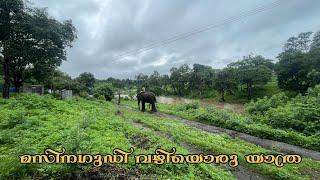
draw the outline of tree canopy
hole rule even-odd
[[[242,84],[246,85],[247,91],[247,95],[248,99],[251,99],[252,97],[253,86],[256,85],[266,84],[271,78],[272,74],[272,70],[270,69],[272,62],[271,60],[266,59],[261,56],[254,56],[248,55],[250,56],[245,57],[241,60],[234,63],[229,64],[228,67],[233,69],[237,75],[236,77],[240,84]]]
[[[1,11],[1,27],[3,31],[1,35],[1,44],[3,51],[4,61],[3,61],[5,81],[4,92],[3,97],[8,98],[8,88],[11,83],[15,86],[18,92],[23,83],[31,77],[35,79],[39,82],[43,82],[55,70],[57,66],[60,66],[63,60],[66,60],[66,48],[71,47],[73,42],[76,38],[76,30],[72,24],[71,20],[60,22],[49,16],[46,9],[43,9],[27,7],[18,0],[11,3],[6,3],[6,1],[0,1],[5,6]],[[10,7],[9,11],[6,7]]]
[[[285,45],[284,50],[278,57],[279,61],[277,65],[278,83],[280,88],[284,90],[294,91],[303,93],[307,91],[308,88],[320,83],[319,77],[320,71],[320,50],[319,45],[320,43],[319,32],[315,33],[315,34],[311,40],[312,32],[307,32],[305,33],[300,33],[297,37],[293,37],[289,38]]]

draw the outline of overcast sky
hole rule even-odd
[[[216,68],[221,68],[245,55],[252,53],[262,55],[273,60],[281,52],[283,44],[290,37],[302,32],[320,30],[320,0],[284,0],[280,6],[243,18],[239,21],[226,24],[195,35],[189,38],[174,42],[166,46],[157,47],[149,51],[141,53],[131,53],[125,57],[119,56],[125,52],[138,50],[156,42],[160,42],[178,34],[182,34],[207,25],[216,24],[230,17],[237,17],[240,13],[274,2],[274,0],[243,0],[239,1],[229,0],[96,0],[30,0],[38,7],[47,7],[50,15],[60,20],[72,19],[74,24],[78,31],[78,38],[72,48],[68,50],[68,60],[59,68],[74,77],[83,72],[92,72],[96,78],[103,79],[108,77],[125,78],[132,78],[140,72],[149,74],[156,70],[163,74],[169,72],[171,67],[186,64],[191,65],[195,63],[210,65]]]

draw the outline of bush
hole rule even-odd
[[[199,107],[199,102],[194,102],[190,103],[184,104],[178,106],[177,109],[177,110],[182,111],[196,109],[200,108]]]
[[[114,92],[111,84],[107,83],[106,84],[102,84],[96,87],[95,87],[94,91],[95,95],[93,96],[97,97],[102,96],[104,97],[106,101],[111,101],[114,97]]]
[[[256,115],[262,115],[266,113],[266,111],[267,111],[272,108],[275,108],[288,102],[289,98],[284,94],[286,93],[278,93],[280,94],[273,95],[271,98],[265,97],[256,101],[252,101],[248,104],[246,106],[246,110],[249,114]]]
[[[252,115],[252,119],[260,119],[262,122],[275,128],[278,128],[292,130],[302,133],[309,136],[311,135],[320,134],[320,84],[314,88],[310,88],[305,96],[299,95],[289,100],[289,98],[282,93],[273,96],[269,99],[267,98],[259,99],[258,101],[249,103],[246,108],[247,112]]]

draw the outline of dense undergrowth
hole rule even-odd
[[[291,99],[283,93],[277,94],[269,98],[258,99],[256,102],[252,102],[247,105],[246,109],[249,114],[253,115],[254,119],[271,126],[277,128],[292,130],[302,133],[308,136],[314,135],[318,135],[318,138],[320,138],[320,84],[314,88],[309,90],[305,96],[299,95]],[[320,146],[320,144],[317,145]]]
[[[129,160],[129,165],[119,165],[103,166],[99,169],[95,168],[91,165],[68,165],[64,164],[56,165],[41,164],[23,165],[19,163],[19,156],[23,154],[41,154],[47,148],[59,150],[64,147],[68,153],[110,154],[114,148],[119,148],[127,151],[131,146],[135,148],[134,154],[140,154],[153,153],[156,148],[160,146],[165,149],[169,150],[173,147],[176,147],[178,152],[188,154],[187,150],[178,144],[156,134],[152,131],[144,130],[134,127],[130,121],[122,116],[116,114],[117,110],[114,104],[102,101],[90,101],[78,98],[66,101],[57,100],[49,96],[25,95],[21,95],[9,100],[0,100],[0,149],[1,153],[0,170],[0,179],[20,179],[31,178],[38,179],[63,178],[75,179],[93,174],[96,178],[98,174],[104,178],[119,178],[126,179],[131,178],[186,179],[234,179],[233,175],[228,171],[215,166],[200,164],[202,165],[189,165],[185,164],[177,165],[135,165],[133,159]],[[141,138],[146,142],[141,145]]]

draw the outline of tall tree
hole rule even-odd
[[[212,67],[199,64],[194,64],[193,66],[193,70],[190,76],[190,87],[189,85],[190,91],[194,91],[199,92],[200,99],[201,98],[203,98],[204,92],[204,90],[212,87],[213,85],[213,80],[215,72],[214,71],[212,68]]]
[[[150,75],[148,80],[150,85],[150,90],[156,94],[157,95],[161,95],[162,91],[161,82],[161,77],[158,71],[154,71],[153,74]]]
[[[10,39],[10,35],[11,36],[13,31],[13,27],[17,24],[17,20],[22,12],[24,8],[22,0],[0,0],[0,44],[2,51],[1,53],[4,57],[2,62],[3,68],[4,83],[3,88],[3,92],[2,94],[3,98],[9,98],[10,79],[9,74],[9,65],[10,61],[5,51],[8,48],[3,46],[7,43],[5,42]]]
[[[308,88],[320,82],[319,82],[317,77],[320,71],[320,58],[319,60],[320,53],[318,45],[320,40],[319,33],[315,33],[312,42],[311,39],[311,32],[301,33],[296,38],[296,45],[291,48],[287,48],[288,44],[292,44],[291,39],[295,37],[289,38],[285,45],[284,52],[280,53],[278,57],[279,61],[276,69],[278,77],[278,83],[280,88],[286,90],[294,91],[302,93],[306,92]]]
[[[320,31],[319,31],[315,33],[311,44],[311,50],[320,49]]]
[[[237,62],[229,64],[228,67],[234,69],[235,73],[236,71],[238,81],[242,84],[245,84],[247,88],[247,95],[248,99],[252,99],[253,89],[254,85],[261,85],[265,84],[270,80],[272,75],[272,71],[267,65],[271,63],[273,61],[264,58],[261,56],[254,56],[248,55],[250,56],[245,57],[241,60]]]
[[[9,38],[3,41],[4,66],[6,70],[5,75],[5,88],[7,88],[7,84],[11,82],[16,88],[18,92],[24,81],[31,76],[39,81],[44,79],[60,65],[63,60],[66,60],[66,48],[71,46],[76,37],[76,33],[71,21],[60,22],[50,17],[45,9],[29,8],[24,7],[22,12],[16,15],[14,21],[14,26],[10,26],[10,32],[8,36]],[[3,97],[7,98],[8,94],[5,90]]]
[[[191,70],[188,65],[185,64],[178,68],[171,68],[170,73],[171,71],[170,79],[172,87],[174,90],[174,92],[180,96],[181,96],[184,94],[186,94],[187,88],[188,90],[190,74]]]
[[[80,84],[83,88],[83,90],[87,92],[88,93],[92,93],[93,91],[94,85],[96,80],[93,74],[88,72],[83,72],[85,73],[81,73],[76,79]]]
[[[148,79],[148,75],[146,75],[142,73],[141,73],[136,76],[136,80],[137,92],[141,91],[141,90],[143,87],[148,89],[149,88]]]
[[[225,102],[225,94],[226,92],[230,92],[232,93],[237,87],[237,85],[234,71],[233,70],[229,68],[226,68],[222,70],[217,72],[216,75],[214,79],[214,89],[218,91],[220,93],[221,97],[221,101]]]

